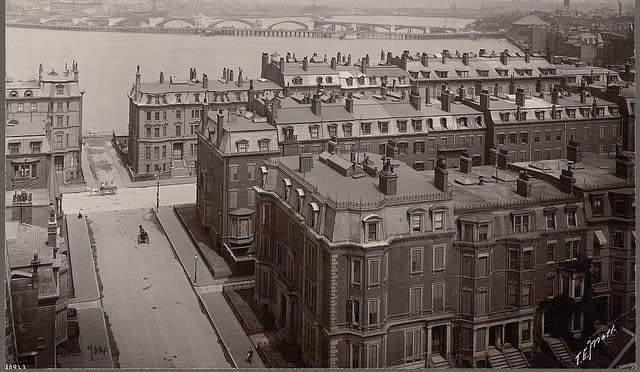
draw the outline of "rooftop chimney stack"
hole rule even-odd
[[[332,57],[330,64],[332,70],[336,70],[337,68],[337,62],[336,57]]]
[[[465,94],[465,90],[463,85],[461,85],[459,89],[458,87],[458,97],[457,97],[460,102],[462,102],[464,100]]]
[[[136,86],[136,90],[140,90],[141,82],[140,67],[138,64],[137,68],[136,77],[136,83],[135,81]],[[41,78],[40,79],[41,81]]]
[[[223,109],[219,109],[217,114],[216,129],[216,147],[220,148],[221,143],[223,135],[224,121],[224,114],[222,110]]]
[[[441,110],[445,111],[446,112],[450,112],[451,110],[451,105],[455,98],[453,94],[447,91],[443,91],[440,98],[441,102]]]
[[[515,95],[516,105],[519,106],[524,107],[525,105],[525,94],[524,89],[520,88],[518,88]]]
[[[383,171],[378,172],[379,178],[379,190],[386,195],[392,196],[397,194],[397,190],[398,174],[394,173],[393,169],[391,165],[391,158],[385,156],[382,158],[383,162]]]
[[[352,61],[351,60],[351,55],[349,54],[347,58],[347,62],[346,65],[349,66],[350,66]]]
[[[367,67],[368,62],[367,62],[366,58],[362,58],[361,63],[361,70],[362,74],[366,75]]]
[[[335,137],[331,137],[333,138],[327,142],[327,151],[332,154],[335,154],[337,145],[335,141],[334,140]]]
[[[243,83],[242,69],[240,68],[239,67],[238,80],[237,78],[238,82],[238,87],[242,87]]]
[[[632,180],[635,178],[635,174],[634,169],[635,169],[634,162],[632,157],[623,153],[616,156],[615,165],[615,173],[617,177],[622,178],[628,180]]]
[[[229,75],[229,79],[228,80],[232,82],[234,81],[234,74],[233,70],[228,70]]]
[[[624,79],[627,83],[632,82],[631,75],[631,66],[629,62],[626,62],[625,65],[625,75]],[[627,86],[628,88],[628,85]]]
[[[206,73],[203,73],[202,80],[202,84],[204,89],[208,89],[208,77]]]
[[[436,166],[434,170],[434,184],[440,191],[444,192],[448,192],[449,187],[448,182],[448,172],[446,164],[446,159],[443,157],[439,157],[436,163]]]
[[[500,149],[497,153],[497,166],[499,169],[506,170],[507,168],[507,162],[508,152],[507,150]]]
[[[500,57],[500,61],[503,65],[507,65],[508,63],[508,55],[506,50],[502,52],[501,51]]]
[[[280,57],[279,64],[279,68],[281,72],[284,72],[285,64],[284,58],[282,57]]]
[[[446,52],[448,51],[444,50],[443,50],[442,54],[442,58],[441,60],[442,64],[445,64],[446,58]]]
[[[552,93],[551,94],[551,98],[552,104],[558,104],[559,93],[558,93],[557,89],[553,89]]]
[[[431,105],[430,94],[430,89],[428,85],[425,87],[425,91],[426,103],[428,106]]]
[[[51,247],[54,252],[54,256],[57,251],[57,223],[54,209],[51,209],[47,228],[47,246]]]
[[[381,61],[385,61],[385,55],[384,50],[381,49],[380,58]]]
[[[528,49],[524,51],[526,52],[525,53],[524,57],[525,63],[530,63],[530,53]]]
[[[267,69],[269,65],[270,61],[269,58],[269,54],[265,52],[263,52],[262,55],[261,74],[261,78],[267,78]]]
[[[422,107],[422,100],[419,92],[417,83],[413,83],[412,86],[410,96],[410,103],[415,110],[420,111]]]
[[[542,93],[542,82],[540,78],[539,77],[536,81],[535,90],[536,88],[536,93]]]
[[[567,144],[567,160],[576,163],[580,163],[582,160],[582,149],[579,142],[573,141],[574,140],[569,140]]]
[[[342,62],[342,56],[341,52],[337,52],[337,62],[340,63]]]
[[[308,71],[309,63],[307,56],[306,55],[303,59],[302,63],[302,67],[303,71]]]
[[[485,56],[486,52],[487,51],[483,48],[482,47],[479,51],[479,57],[481,57]]]
[[[580,93],[580,102],[581,104],[585,104],[586,102],[586,94],[587,92],[585,90],[581,90]]]
[[[392,62],[393,56],[392,52],[387,52],[387,55],[386,60],[387,64]]]
[[[476,80],[474,84],[474,95],[478,95],[479,96],[483,90],[482,81],[480,80]]]
[[[313,167],[313,157],[311,153],[299,153],[299,172],[302,173],[310,172]]]
[[[460,157],[460,172],[466,174],[470,174],[472,170],[472,160],[468,152],[464,151]]]
[[[490,107],[490,98],[487,90],[482,90],[482,92],[480,94],[480,110],[483,111],[487,111]]]
[[[352,113],[353,113],[353,100],[352,95],[350,92],[345,99],[345,108],[347,112]]]
[[[515,81],[512,74],[508,88],[510,96],[516,93],[516,88]]]
[[[469,66],[469,53],[465,52],[462,56],[462,62],[465,66]]]
[[[314,93],[311,99],[311,111],[317,116],[321,116],[321,103],[322,103],[319,93]]]
[[[424,67],[428,67],[428,56],[426,52],[423,52],[421,56],[421,62]]]
[[[529,175],[525,171],[521,171],[519,174],[519,178],[517,180],[517,188],[516,193],[526,198],[528,198],[532,193],[532,182]]]
[[[561,174],[559,177],[560,182],[559,187],[560,191],[565,192],[563,193],[573,194],[574,185],[576,181],[573,175],[573,170],[571,165],[569,165],[568,169],[562,169]]]

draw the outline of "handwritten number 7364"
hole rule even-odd
[[[93,361],[93,356],[96,355],[102,354],[103,356],[107,354],[108,348],[105,346],[99,345],[101,346],[88,344],[87,347],[88,351],[90,351],[91,360]]]

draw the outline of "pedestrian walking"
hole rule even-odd
[[[252,347],[250,345],[247,351],[247,361],[250,365],[252,363],[253,351]]]

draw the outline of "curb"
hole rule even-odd
[[[233,368],[238,368],[235,360],[230,352],[229,353],[228,347],[221,335],[209,311],[200,295],[197,290],[187,270],[179,256],[176,251],[173,245],[169,239],[165,229],[159,218],[155,209],[152,209],[154,215],[158,221],[160,225],[165,236],[166,236],[170,246],[173,252],[176,256],[182,267],[185,275],[188,279],[191,287],[199,303],[205,310],[205,312],[209,321],[213,326],[214,331],[216,335],[223,345],[225,354],[228,355],[232,362]]]
[[[98,293],[98,297],[93,299],[84,299],[73,302],[75,303],[96,301],[100,301],[102,298],[100,291],[100,287],[98,282],[97,273],[97,268],[95,265],[96,263],[93,256],[93,251],[91,245],[91,238],[88,231],[88,221],[86,220],[86,216],[83,216],[83,225],[85,229],[89,243],[89,248],[91,256],[92,264],[94,267],[94,274],[95,285]],[[68,226],[65,226],[67,233],[68,250],[69,258],[69,265],[71,269],[73,279],[73,262],[69,239],[68,234]],[[65,215],[65,225],[69,225],[68,224],[67,218],[72,215]],[[78,300],[74,293],[73,300]],[[75,286],[74,291],[75,293]]]

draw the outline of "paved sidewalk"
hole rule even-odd
[[[210,272],[207,264],[203,260],[199,252],[194,245],[188,234],[184,229],[174,212],[172,207],[160,207],[160,210],[156,214],[168,239],[171,244],[191,282],[192,285],[199,286],[211,285],[215,283],[213,276]],[[197,270],[197,275],[194,279],[194,271],[196,264],[194,256],[198,255]]]
[[[266,367],[256,350],[251,340],[244,331],[242,326],[229,306],[223,295],[221,290],[207,291],[198,287],[197,291],[207,312],[223,342],[227,351],[232,357],[233,362],[236,368],[264,368]],[[252,364],[248,363],[246,359],[247,351],[250,346],[254,349]]]
[[[197,284],[193,284],[193,256],[199,254],[195,246],[178,220],[172,207],[161,207],[156,215],[184,269],[188,274],[197,295],[231,359],[236,368],[266,368],[251,340],[247,335],[222,294],[222,287],[213,277],[207,268],[200,269],[202,262],[198,262],[198,271]],[[246,360],[246,354],[250,345],[254,350],[253,359],[250,365]]]
[[[57,360],[60,364],[62,368],[113,368],[112,351],[111,351],[102,308],[98,305],[92,303],[92,307],[85,308],[81,307],[77,307],[79,330],[79,345],[81,354],[77,355],[58,357]]]
[[[86,217],[81,218],[77,218],[77,215],[66,215],[69,252],[75,296],[70,302],[80,302],[98,300],[100,296],[96,273],[86,219]]]

